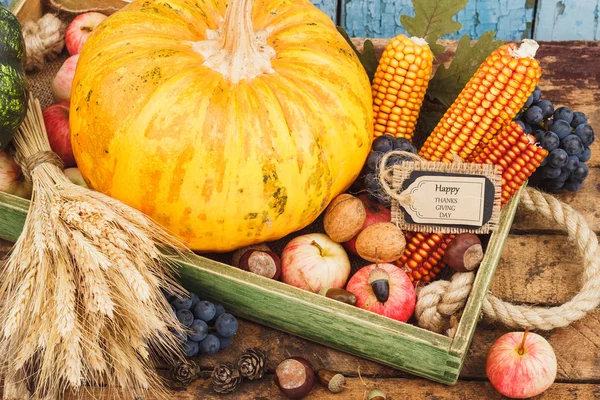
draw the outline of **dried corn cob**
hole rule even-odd
[[[501,166],[503,170],[502,175],[502,205],[505,205],[540,165],[540,164],[547,155],[548,151],[536,145],[535,140],[532,136],[526,135],[521,126],[512,120],[508,125],[506,125],[478,155],[470,158],[471,162],[494,164]]]
[[[535,88],[541,76],[541,69],[538,62],[533,57],[539,45],[533,40],[526,39],[518,50],[514,44],[503,45],[495,51],[485,60],[438,124],[426,141],[419,154],[427,160],[452,162],[454,154],[465,160],[473,153],[477,154],[503,126],[514,118]]]
[[[412,140],[419,113],[426,91],[432,69],[433,55],[426,41],[419,38],[409,38],[404,35],[400,34],[389,43],[383,54],[375,75],[372,87],[373,94],[374,124],[375,136],[387,134]]]
[[[404,269],[415,286],[420,282],[429,283],[444,269],[445,265],[442,260],[446,249],[449,243],[454,239],[455,235],[451,234],[446,235],[433,233],[430,234],[426,233],[406,232],[407,245],[403,254],[396,264],[400,267]]]

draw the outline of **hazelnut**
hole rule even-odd
[[[484,256],[484,254],[480,239],[477,235],[469,233],[464,233],[456,236],[447,246],[443,259],[446,264],[458,272],[462,272],[471,271],[478,267]]]
[[[245,247],[241,248],[233,252],[232,257],[232,265],[237,268],[239,268],[239,263],[241,258],[244,254],[246,252],[253,249],[258,250],[267,251],[271,251],[267,244],[263,243],[252,245]]]
[[[252,249],[245,252],[240,259],[239,264],[239,268],[270,279],[278,280],[280,278],[282,269],[280,257],[278,255],[270,251],[265,251]]]
[[[281,362],[276,369],[274,379],[276,385],[285,396],[291,399],[300,399],[308,395],[313,388],[315,380],[315,374],[314,370],[308,361],[300,357],[292,357]]]

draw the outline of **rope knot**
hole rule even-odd
[[[28,182],[32,182],[32,174],[37,167],[45,163],[53,165],[57,167],[61,170],[64,168],[64,164],[61,158],[55,153],[51,151],[45,151],[41,152],[38,152],[27,158],[20,163],[22,167],[22,172],[25,178]]]

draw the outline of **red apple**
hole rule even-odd
[[[20,168],[9,153],[5,152],[0,152],[0,192],[4,192],[28,199],[31,197],[32,187],[30,183],[24,181],[21,172]]]
[[[366,214],[366,219],[360,232],[353,238],[343,244],[347,251],[358,256],[356,249],[356,240],[361,231],[369,226],[381,222],[391,222],[391,211],[379,203],[368,198],[367,194],[362,194],[357,197],[364,203]]]
[[[413,285],[405,272],[394,265],[386,263],[368,265],[359,270],[349,281],[346,290],[352,293],[356,296],[356,306],[399,321],[406,322],[412,315],[414,311],[416,300],[416,295]]]
[[[70,100],[72,84],[74,77],[79,55],[75,55],[68,58],[63,64],[57,73],[51,84],[51,90],[54,98],[57,102]]]
[[[282,281],[293,286],[317,293],[324,287],[335,288],[343,288],[347,282],[351,269],[348,257],[342,246],[323,234],[315,233],[297,237],[289,242],[284,249],[281,257],[282,267]]]
[[[77,16],[68,27],[65,33],[65,44],[70,55],[75,55],[80,53],[85,43],[93,30],[107,17],[103,14],[95,12],[88,12]]]
[[[71,144],[69,118],[69,102],[63,102],[51,105],[44,109],[43,114],[44,122],[51,148],[63,161],[65,167],[71,167],[76,165],[75,159],[73,153]]]
[[[504,395],[511,398],[527,398],[539,395],[551,386],[555,379],[557,371],[557,362],[555,354],[551,346],[541,335],[525,332],[517,332],[507,333],[494,342],[487,355],[486,370],[487,375],[494,388]]]

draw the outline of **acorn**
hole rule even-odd
[[[389,280],[389,276],[387,272],[383,269],[378,266],[372,270],[369,275],[368,281],[376,297],[379,302],[384,303],[388,300],[390,293]]]
[[[444,263],[459,272],[464,272],[471,271],[478,267],[482,260],[483,260],[484,254],[481,242],[477,235],[469,233],[464,233],[456,236],[447,246],[443,259]]]
[[[345,386],[346,380],[342,374],[338,373],[325,369],[321,369],[317,371],[317,375],[319,382],[331,392],[334,393],[338,393],[342,392]]]
[[[276,385],[285,396],[291,399],[300,399],[308,395],[313,388],[315,381],[315,372],[309,362],[303,358],[299,357],[294,357],[283,360],[276,368],[274,379]]]
[[[356,303],[356,296],[352,293],[348,291],[343,289],[337,288],[323,287],[319,292],[319,294],[332,299],[338,301],[354,306]]]
[[[374,389],[369,393],[368,400],[387,400],[386,394],[382,391],[377,389]]]
[[[271,251],[266,251],[254,249],[250,249],[242,255],[239,261],[239,268],[267,278],[277,280],[280,278],[282,269],[281,261],[278,255]]]

